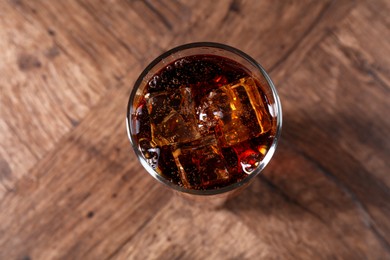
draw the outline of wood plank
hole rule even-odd
[[[97,23],[92,13],[73,0],[65,5],[58,4],[52,5],[47,1],[25,2],[19,1],[1,2],[2,16],[1,23],[2,33],[1,48],[7,50],[2,56],[0,71],[2,75],[12,75],[12,77],[0,79],[0,86],[2,93],[0,100],[1,108],[1,142],[0,155],[2,169],[7,172],[0,181],[0,197],[8,190],[13,190],[16,181],[26,175],[31,167],[36,163],[60,141],[63,136],[77,126],[82,119],[88,112],[105,94],[117,82],[137,63],[146,61],[147,55],[140,57],[139,53],[148,53],[155,56],[160,52],[148,52],[150,44],[140,44],[140,41],[147,42],[146,35],[138,33],[139,37],[132,37],[136,32],[144,29],[139,26],[131,30],[122,30],[128,34],[115,37],[116,28],[112,29]],[[134,20],[139,18],[128,5],[127,9],[122,7],[121,19]],[[127,46],[137,46],[137,48],[131,48]],[[77,12],[77,16],[72,15]]]
[[[34,183],[21,179],[14,192],[8,194],[1,202],[0,246],[8,250],[0,252],[0,259],[14,259],[28,255],[33,258],[79,258],[89,252],[90,256],[111,254],[119,244],[133,235],[143,223],[153,216],[159,208],[155,203],[163,205],[171,194],[163,192],[162,187],[156,184],[141,167],[130,148],[125,131],[125,107],[116,105],[126,103],[128,91],[123,86],[114,89],[93,113],[87,116],[72,134],[62,141],[58,150],[54,153],[44,158],[30,174],[35,177]],[[6,217],[11,215],[20,217],[16,219]]]
[[[346,14],[354,7],[354,1],[287,1],[246,1],[232,0],[227,5],[225,1],[216,1],[212,3],[196,1],[181,1],[188,9],[192,10],[191,25],[188,30],[176,35],[173,45],[196,41],[215,41],[235,46],[244,51],[261,63],[265,68],[271,70],[294,52],[292,59],[301,60],[305,52],[309,49],[331,28],[341,20],[345,18]],[[277,70],[285,70],[288,66],[284,67]],[[304,45],[299,44],[304,41]]]
[[[375,15],[368,13],[366,7],[362,6],[353,11],[350,17],[343,22],[316,47],[309,52],[304,64],[296,69],[300,73],[293,74],[285,79],[286,83],[279,88],[281,95],[290,101],[284,102],[285,114],[284,138],[307,158],[315,164],[332,180],[348,193],[362,212],[367,226],[382,244],[384,250],[390,251],[389,222],[387,217],[390,213],[389,164],[388,160],[390,153],[390,143],[386,137],[390,134],[390,120],[382,112],[390,109],[388,101],[389,93],[388,82],[388,75],[382,73],[380,68],[388,66],[390,61],[388,56],[379,58],[381,51],[388,50],[388,43],[383,42],[379,48],[365,48],[368,41],[374,41],[382,37],[374,29],[372,33],[363,33],[362,28],[365,20]],[[381,16],[375,16],[377,20],[371,20],[372,24],[383,24]],[[381,35],[388,35],[390,31],[382,29]]]
[[[111,259],[218,259],[222,257],[229,259],[245,259],[271,257],[277,255],[274,248],[262,242],[260,238],[250,228],[243,224],[241,219],[225,209],[207,210],[193,202],[176,196],[145,226],[143,232],[137,235],[122,249]]]
[[[385,258],[389,256],[389,252],[380,237],[370,227],[370,219],[361,204],[348,189],[335,179],[331,178],[316,162],[308,160],[307,155],[296,149],[295,145],[285,138],[281,143],[279,152],[273,162],[265,173],[262,186],[254,184],[256,193],[250,190],[248,195],[233,201],[231,208],[244,218],[249,225],[260,233],[264,233],[264,229],[268,230],[271,242],[280,243],[277,248],[287,256],[307,259],[314,258],[324,259],[335,258],[345,259],[376,258]],[[280,218],[280,223],[266,227],[259,225],[257,221],[253,221],[257,215],[265,214],[264,218]],[[274,192],[270,195],[262,192],[264,184]],[[285,238],[275,241],[274,236]],[[254,208],[258,209],[256,213],[250,210]],[[243,202],[248,202],[248,206]]]

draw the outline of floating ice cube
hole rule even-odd
[[[200,187],[207,189],[216,187],[224,181],[229,180],[229,173],[227,169],[225,160],[217,144],[217,141],[214,136],[208,136],[185,145],[175,150],[173,154],[174,159],[179,170],[179,174],[182,182],[185,187],[188,188],[196,189]]]
[[[249,77],[245,77],[232,84],[225,85],[217,89],[213,90],[201,100],[201,104],[198,108],[199,129],[201,133],[209,133],[214,131],[219,138],[221,145],[225,147],[233,145],[259,135],[269,130],[271,126],[270,118],[266,112],[259,90],[253,78]]]
[[[149,95],[147,99],[147,105],[151,123],[152,135],[152,139],[158,146],[169,145],[177,143],[186,143],[200,138],[200,134],[197,129],[197,124],[195,116],[195,111],[190,89],[189,88],[181,87],[180,89],[168,91],[163,91]]]

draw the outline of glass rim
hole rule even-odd
[[[163,53],[153,60],[142,72],[134,84],[133,88],[130,95],[127,108],[126,124],[128,137],[135,153],[138,159],[149,174],[155,179],[176,191],[194,195],[216,195],[226,193],[237,189],[249,183],[253,178],[261,173],[274,155],[281,134],[282,122],[282,109],[280,99],[274,84],[264,68],[255,60],[247,54],[240,50],[224,44],[212,42],[195,42],[175,47]],[[208,190],[200,190],[190,189],[174,184],[159,174],[147,163],[139,149],[138,145],[131,132],[131,117],[133,110],[132,103],[138,90],[149,71],[165,59],[174,54],[184,50],[193,49],[202,47],[218,49],[230,52],[239,56],[255,67],[262,75],[267,82],[272,94],[276,107],[276,132],[272,143],[267,153],[256,170],[251,173],[240,181],[221,188]]]

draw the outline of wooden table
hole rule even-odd
[[[2,0],[0,8],[0,259],[359,259],[390,259],[390,2],[385,0],[371,1],[186,1],[182,0],[162,1],[96,1]],[[175,46],[194,41],[216,41],[237,47],[258,60],[270,73],[280,94],[284,111],[283,133],[276,154],[262,175],[239,196],[214,209],[206,209],[198,204],[178,198],[150,177],[138,162],[127,139],[125,123],[127,100],[135,80],[143,69],[154,57]]]

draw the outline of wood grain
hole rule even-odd
[[[388,116],[390,91],[390,21],[387,14],[390,10],[389,1],[193,1],[189,0],[161,1],[98,1],[90,0],[54,1],[42,0],[34,1],[11,0],[0,2],[0,144],[0,259],[385,259],[390,258],[390,120]],[[125,119],[127,100],[133,84],[141,71],[157,55],[177,45],[196,41],[214,41],[228,44],[247,52],[268,69],[278,89],[284,109],[284,123],[282,137],[274,158],[261,176],[241,194],[217,208],[206,208],[201,204],[179,198],[155,181],[142,168],[132,151],[126,136]]]

